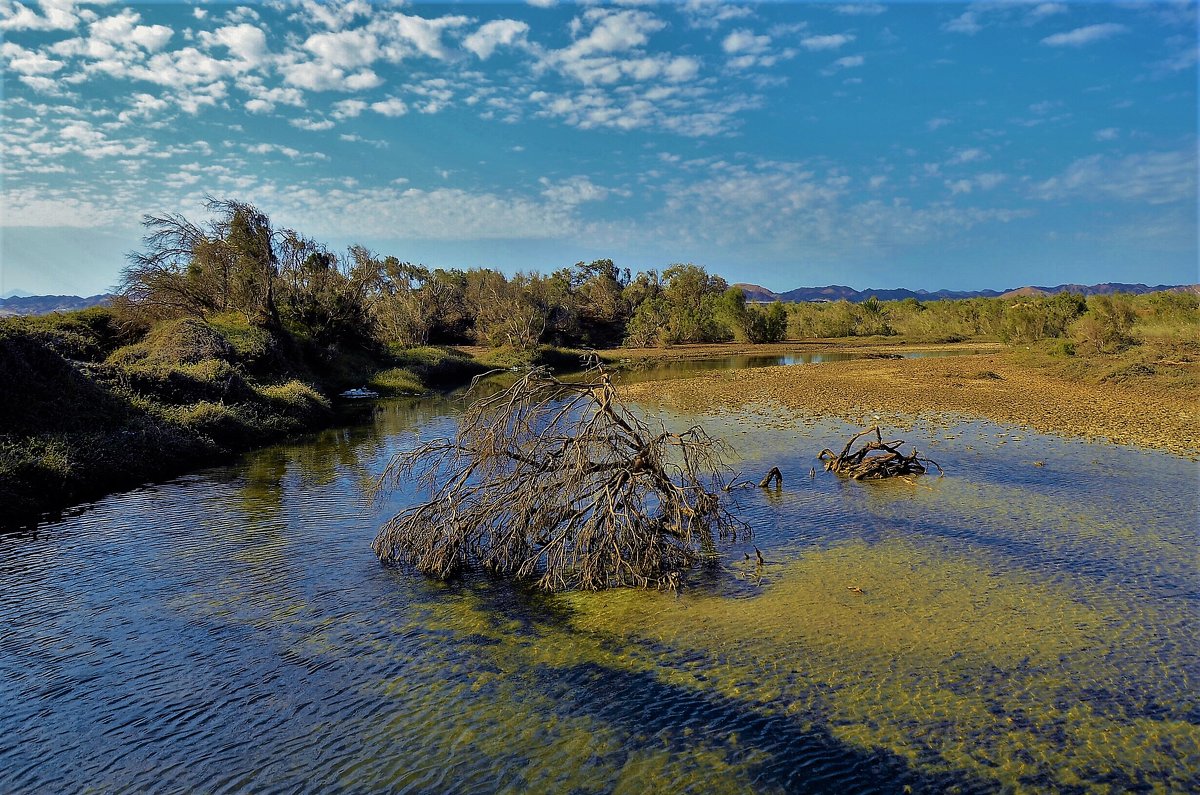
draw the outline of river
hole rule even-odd
[[[369,545],[381,522],[417,497],[405,488],[373,501],[368,487],[392,454],[422,438],[451,433],[461,404],[449,396],[381,401],[351,425],[251,453],[236,463],[108,497],[59,519],[0,538],[0,792],[809,792],[1186,791],[1200,788],[1200,636],[1195,463],[1166,453],[1052,437],[971,419],[919,419],[900,434],[939,462],[948,474],[909,481],[853,483],[811,469],[815,453],[855,430],[837,421],[801,423],[765,405],[737,415],[664,418],[670,425],[698,420],[742,455],[736,466],[750,477],[780,465],[784,488],[740,492],[737,512],[754,527],[754,540],[729,546],[721,566],[692,574],[679,595],[639,592],[548,595],[485,578],[444,585],[377,562]],[[767,563],[753,564],[753,543]]]

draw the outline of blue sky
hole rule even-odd
[[[581,260],[610,257],[633,271],[692,261],[726,277],[782,290],[802,285],[970,289],[1070,282],[1193,283],[1197,274],[1197,3],[733,4],[694,0],[673,3],[387,4],[381,3],[137,4],[0,0],[3,184],[0,291],[93,294],[114,284],[128,252],[139,248],[143,213],[177,212],[202,219],[204,194],[252,201],[285,225],[340,249],[353,242],[429,266],[551,271]]]

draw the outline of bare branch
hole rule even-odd
[[[609,378],[597,360],[581,382],[560,381],[542,367],[531,370],[506,389],[478,397],[466,412],[454,440],[435,440],[392,459],[381,479],[381,486],[412,478],[429,490],[429,500],[399,513],[383,526],[373,545],[381,560],[410,563],[424,573],[444,578],[475,568],[519,578],[536,577],[539,587],[553,590],[576,588],[592,590],[620,586],[675,588],[683,570],[715,554],[717,541],[748,534],[748,527],[732,517],[719,498],[727,473],[724,444],[695,426],[681,433],[652,431],[643,419],[621,403]]]

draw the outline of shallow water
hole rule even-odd
[[[1200,785],[1200,637],[1195,463],[1127,447],[1069,441],[976,421],[917,422],[903,435],[942,464],[948,476],[863,485],[809,472],[815,453],[852,430],[839,422],[799,423],[768,406],[701,420],[745,456],[735,465],[752,478],[776,463],[786,473],[783,489],[737,493],[767,564],[756,568],[750,543],[732,546],[719,568],[695,573],[681,595],[636,592],[547,596],[487,580],[445,585],[377,564],[368,545],[382,520],[414,497],[401,491],[373,504],[364,491],[394,450],[452,430],[457,406],[444,398],[380,403],[365,423],[251,454],[238,464],[115,495],[29,534],[0,536],[0,791],[211,792],[250,791],[841,792],[1066,790],[1187,791]]]
[[[981,352],[976,350],[941,349],[881,353],[836,351],[771,355],[740,355],[661,362],[652,360],[630,360],[627,369],[618,371],[617,380],[623,383],[631,383],[686,378],[711,371],[849,361],[882,356],[889,358],[938,358],[975,354]]]

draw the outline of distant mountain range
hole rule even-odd
[[[880,300],[899,300],[914,298],[921,301],[948,300],[978,297],[1010,297],[1048,295],[1066,292],[1088,295],[1120,293],[1140,294],[1163,291],[1189,292],[1200,295],[1200,285],[1168,285],[1148,286],[1144,284],[1107,283],[1095,285],[1064,284],[1053,287],[1027,286],[1002,292],[993,290],[967,291],[936,291],[897,289],[870,289],[859,291],[845,286],[801,287],[778,294],[758,285],[738,283],[731,286],[741,288],[750,302],[811,302],[847,300],[853,303],[859,303],[873,296]],[[0,298],[0,317],[19,315],[38,315],[61,311],[70,311],[108,304],[114,296],[110,293],[86,297],[72,296],[36,296],[14,291],[11,297]]]
[[[42,296],[17,294],[12,297],[0,298],[0,316],[27,315],[37,315],[60,311],[72,311],[109,303],[114,296],[110,294],[104,294],[87,297],[71,296]]]
[[[1141,294],[1163,291],[1179,291],[1200,294],[1200,285],[1168,285],[1148,286],[1144,284],[1107,283],[1094,285],[1065,284],[1052,287],[1028,286],[1005,291],[986,290],[972,291],[957,291],[941,290],[934,292],[924,290],[890,289],[870,289],[859,291],[849,287],[834,285],[823,287],[801,287],[781,293],[776,293],[758,285],[740,283],[732,285],[741,289],[749,302],[813,302],[846,300],[853,303],[859,303],[873,296],[879,300],[901,300],[912,298],[922,301],[949,300],[979,297],[1009,297],[1049,295],[1065,292],[1081,294],[1086,296],[1119,293]]]

